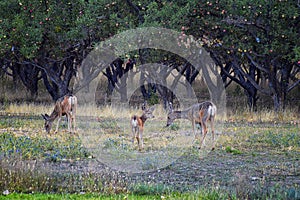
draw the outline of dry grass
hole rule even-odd
[[[253,112],[249,112],[247,109],[243,110],[231,111],[233,110],[227,108],[227,118],[221,118],[217,116],[217,121],[241,122],[254,122],[263,123],[261,122],[283,123],[300,124],[299,115],[296,108],[288,108],[284,111],[276,113],[275,111],[266,109]],[[142,110],[134,108],[129,108],[128,106],[120,104],[118,105],[108,105],[99,107],[94,104],[86,104],[84,105],[79,105],[77,111],[77,116],[93,116],[103,118],[130,118],[133,114],[142,115]],[[48,104],[24,103],[10,103],[3,108],[0,112],[8,114],[19,114],[38,115],[42,113],[51,113],[53,109],[54,105]],[[162,105],[157,105],[154,112],[155,118],[162,120],[166,120],[167,112],[164,110]]]
[[[263,123],[261,122],[284,123],[299,124],[300,122],[299,118],[299,114],[296,109],[287,108],[285,111],[277,112],[270,110],[265,109],[254,112],[250,112],[246,109],[244,110],[240,110],[233,112],[229,111],[228,116],[228,121],[233,122],[237,122],[241,121],[246,122],[254,122]]]
[[[77,111],[77,115],[84,116],[95,116],[109,118],[115,118],[126,117],[130,118],[133,114],[141,115],[143,110],[134,108],[129,108],[125,105],[119,104],[121,105],[108,105],[99,107],[94,104],[87,104],[83,105],[78,105]],[[0,111],[9,114],[21,114],[19,113],[26,114],[37,115],[41,113],[51,113],[54,107],[54,104],[46,104],[26,103],[11,103],[7,105]],[[154,115],[157,117],[164,117],[166,116],[166,112],[161,105],[156,105],[155,112],[154,110]]]
[[[11,114],[20,114],[18,113],[26,114],[30,114],[34,115],[42,113],[49,113],[52,108],[53,110],[53,106],[44,104],[26,103],[19,104],[15,103],[10,103],[10,104],[6,106],[7,107],[3,109],[3,112]]]

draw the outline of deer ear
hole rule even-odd
[[[41,114],[44,119],[44,120],[48,120],[49,117],[46,113],[45,115]]]
[[[141,108],[143,109],[141,110],[146,110],[147,108],[147,101],[143,101],[145,102],[143,103]]]
[[[43,118],[44,119],[46,120],[46,116],[42,114],[41,115]]]

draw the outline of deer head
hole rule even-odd
[[[143,114],[146,119],[154,118],[155,116],[154,117],[153,112],[155,107],[153,106],[147,109],[146,107],[143,111]]]
[[[52,121],[50,120],[50,116],[47,114],[43,115],[42,113],[42,117],[44,118],[45,122],[44,123],[44,127],[47,133],[50,133],[50,131],[52,127]]]

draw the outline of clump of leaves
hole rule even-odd
[[[227,146],[225,149],[226,152],[228,153],[232,153],[234,155],[238,155],[243,153],[241,151],[230,146]]]
[[[172,123],[169,127],[172,131],[176,131],[180,129],[180,126],[178,124],[174,123]]]

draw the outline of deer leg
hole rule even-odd
[[[195,120],[192,120],[192,126],[193,130],[194,138],[197,139],[195,131]]]
[[[70,127],[71,131],[70,132],[75,134],[74,120],[72,112],[70,112]]]
[[[206,124],[203,120],[201,123],[202,137],[200,147],[201,148],[203,144],[205,137],[207,133],[207,129]]]
[[[75,134],[76,132],[76,121],[75,116],[72,116],[73,128]]]
[[[138,142],[139,150],[143,149],[143,136],[142,138],[143,134],[143,130],[142,126],[139,130],[138,138],[137,136]]]
[[[139,131],[138,131],[135,137],[136,137],[138,145],[139,149],[140,147],[140,142],[139,135]]]
[[[72,129],[71,125],[72,121],[71,123],[71,117],[70,113],[65,114],[67,115],[68,129],[68,130],[71,134],[72,132],[71,127]]]
[[[57,122],[55,133],[59,132],[58,131],[59,125],[61,118],[61,116],[59,116]]]
[[[140,139],[141,145],[141,149],[143,149],[143,131],[141,131],[140,134]]]
[[[212,150],[216,149],[215,148],[215,141],[214,128],[214,120],[215,119],[211,118],[210,123],[212,134],[213,145]]]
[[[76,101],[72,103],[74,103],[71,110],[71,115],[73,126],[74,133],[76,133],[76,111],[77,99],[74,100]]]
[[[136,132],[136,128],[134,127],[132,127],[132,145],[134,145],[134,143]]]

